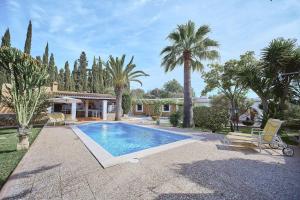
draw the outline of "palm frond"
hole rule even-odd
[[[167,46],[163,48],[160,54],[162,56],[161,66],[164,66],[165,72],[172,71],[175,67],[183,64],[183,52],[187,52],[187,51],[191,53],[191,62],[193,70],[201,70],[203,66],[200,60],[213,60],[219,57],[219,55],[215,48],[219,46],[217,42],[211,39],[206,36],[210,31],[209,26],[205,25],[201,26],[196,30],[194,22],[188,21],[186,24],[178,25],[176,30],[170,33],[167,38],[171,41],[171,45]]]

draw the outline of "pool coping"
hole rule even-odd
[[[149,129],[162,131],[171,133],[179,135],[189,136],[190,138],[185,139],[174,142],[153,147],[139,151],[119,156],[113,156],[100,145],[93,140],[83,132],[75,125],[72,125],[71,127],[74,133],[79,137],[81,141],[87,148],[100,164],[104,168],[110,167],[116,165],[123,163],[137,161],[134,159],[138,159],[164,151],[181,146],[187,144],[195,142],[199,140],[199,136],[197,140],[191,135],[187,133],[183,133],[175,131],[149,127],[141,125],[134,124],[123,122],[109,122],[89,122],[83,124],[100,123],[121,123],[133,126],[136,126]]]

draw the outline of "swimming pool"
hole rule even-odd
[[[99,145],[104,149],[110,154],[115,157],[124,155],[163,145],[173,143],[178,141],[185,140],[192,137],[185,135],[176,134],[172,132],[162,130],[149,128],[123,123],[109,123],[101,122],[99,123],[93,123],[78,125],[76,127],[87,136],[92,140]]]

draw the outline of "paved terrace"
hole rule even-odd
[[[63,127],[50,127],[43,129],[39,136],[10,178],[0,193],[0,199],[83,199],[87,200],[94,199],[214,199],[300,199],[300,150],[296,149],[296,156],[292,158],[284,157],[280,154],[270,150],[257,153],[252,150],[243,151],[224,147],[219,141],[222,135],[199,133],[205,137],[205,141],[201,141],[149,156],[141,159],[139,163],[127,163],[104,169],[99,164],[75,135],[71,129]]]

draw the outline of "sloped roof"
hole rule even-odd
[[[80,92],[62,91],[54,91],[56,92],[52,92],[52,95],[56,97],[61,97],[65,96],[80,99],[94,99],[98,100],[103,99],[110,99],[115,100],[115,97],[112,95],[108,94],[90,93]]]

